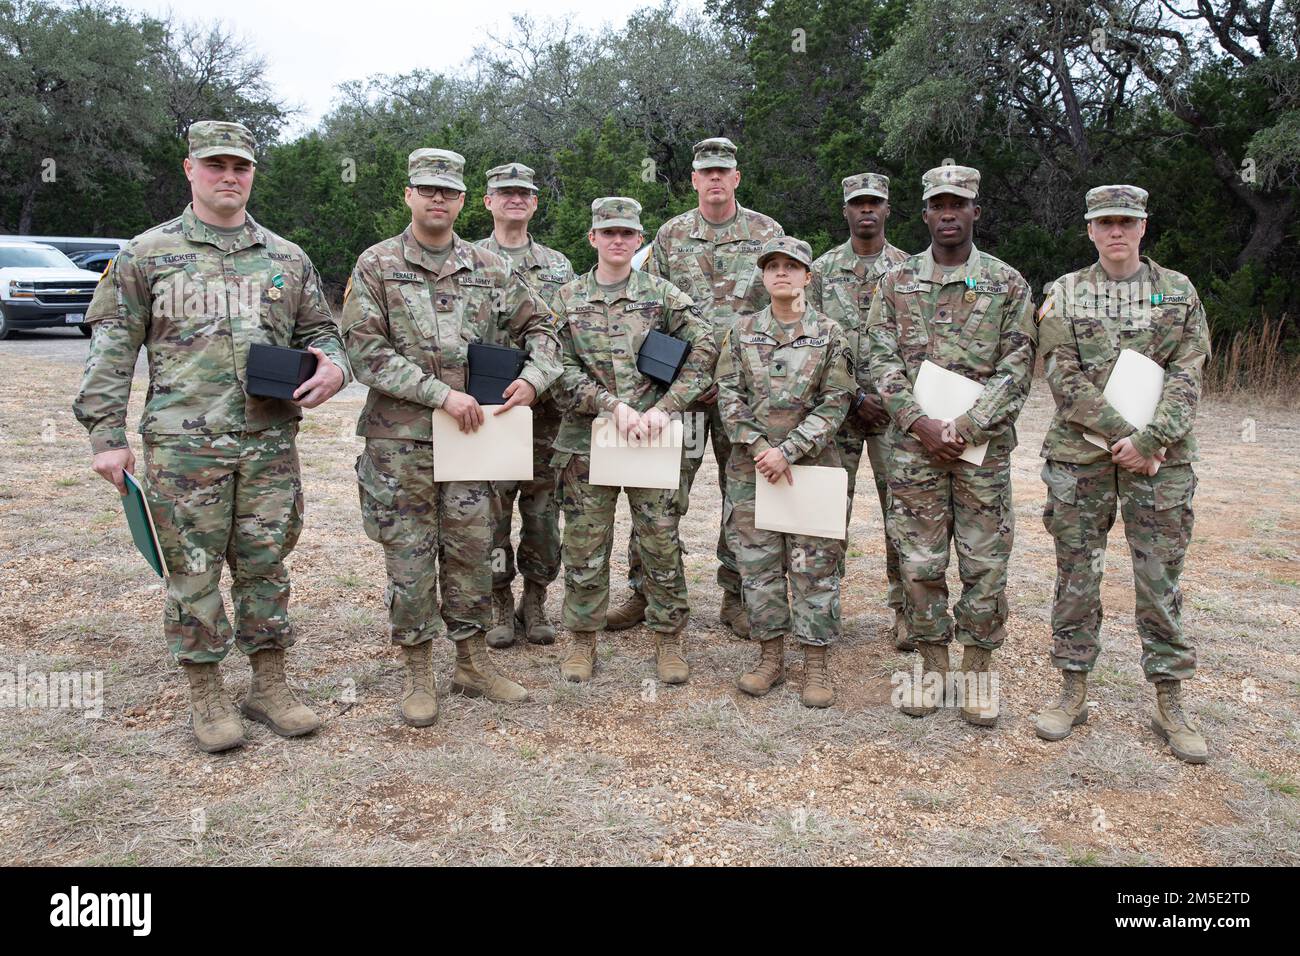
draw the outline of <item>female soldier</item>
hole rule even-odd
[[[832,440],[844,420],[855,391],[847,340],[837,323],[807,306],[803,294],[811,279],[812,253],[807,243],[789,236],[767,240],[757,262],[772,303],[760,311],[740,318],[723,341],[717,373],[721,417],[732,445],[727,468],[727,526],[738,561],[752,638],[763,641],[758,667],[739,678],[740,690],[759,697],[784,680],[784,636],[791,633],[805,647],[805,675],[801,701],[807,706],[828,707],[834,698],[827,666],[827,650],[839,633],[839,579],[837,570],[842,544],[838,540],[756,529],[754,509],[756,473],[769,482],[792,481],[791,463],[839,467],[839,454]],[[792,597],[787,600],[787,576]]]
[[[569,681],[588,681],[594,668],[597,633],[605,627],[609,598],[609,561],[619,488],[590,484],[590,440],[593,417],[604,412],[613,415],[621,440],[654,439],[671,424],[668,415],[681,412],[710,386],[717,353],[710,327],[690,298],[665,280],[631,268],[631,258],[642,242],[641,205],[627,197],[605,197],[592,202],[592,225],[588,239],[599,255],[596,267],[559,289],[556,313],[561,325],[563,372],[558,394],[564,409],[552,464],[560,476],[565,523],[561,550],[565,573],[563,623],[573,634],[573,647],[560,668]],[[658,677],[666,683],[684,683],[689,675],[679,636],[688,619],[687,591],[678,532],[679,514],[674,502],[677,491],[628,487],[626,492],[646,574],[647,626],[656,633]],[[691,350],[675,382],[666,388],[637,369],[638,351],[652,329],[690,342]]]

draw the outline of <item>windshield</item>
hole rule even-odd
[[[76,265],[62,253],[52,248],[37,248],[8,246],[0,242],[0,268],[47,268],[76,269]]]

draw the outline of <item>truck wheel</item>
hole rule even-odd
[[[8,321],[5,316],[3,308],[0,308],[0,341],[9,339],[16,331]]]

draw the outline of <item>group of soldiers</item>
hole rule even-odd
[[[304,250],[257,224],[245,211],[257,166],[254,136],[240,124],[204,120],[191,126],[185,168],[194,199],[181,216],[133,239],[105,272],[86,318],[95,329],[75,413],[91,434],[95,471],[119,488],[136,465],[124,429],[137,351],[148,349],[150,385],[142,420],[145,484],[168,569],[164,634],[190,682],[194,736],[209,753],[240,745],[245,733],[218,668],[233,642],[250,657],[254,678],[239,710],[285,737],[310,733],[320,722],[286,683],[289,581],[284,562],[302,530],[303,494],[295,441],[301,409],[318,406],[354,379],[369,388],[356,431],[366,442],[355,468],[364,532],[383,548],[390,636],[404,657],[403,721],[425,727],[438,717],[431,641],[445,635],[457,649],[452,691],[515,703],[528,692],[497,669],[488,648],[556,642],[545,599],[563,564],[564,679],[591,679],[599,633],[644,623],[654,636],[658,679],[676,685],[690,678],[682,636],[690,614],[679,530],[706,441],[713,446],[723,503],[717,545],[722,624],[759,644],[757,663],[738,680],[742,692],[762,696],[784,680],[787,637],[804,647],[802,703],[825,708],[835,699],[827,652],[838,636],[846,541],[757,528],[756,483],[794,481],[793,464],[846,468],[850,519],[856,476],[865,448],[882,512],[893,645],[921,658],[899,706],[916,717],[952,704],[968,722],[991,727],[1000,716],[996,694],[954,700],[932,688],[987,675],[1005,637],[1007,568],[1014,530],[1009,458],[1038,355],[1058,406],[1044,444],[1045,524],[1058,549],[1051,660],[1062,673],[1062,697],[1036,715],[1038,736],[1059,741],[1087,719],[1086,680],[1100,650],[1100,583],[1108,532],[1120,507],[1133,560],[1142,666],[1158,697],[1151,726],[1181,760],[1204,762],[1206,741],[1182,708],[1181,683],[1195,672],[1195,652],[1181,629],[1179,578],[1192,524],[1194,417],[1209,343],[1205,312],[1189,279],[1140,255],[1148,193],[1129,185],[1089,190],[1084,213],[1098,261],[1053,283],[1039,309],[1019,272],[973,245],[981,174],[970,166],[939,165],[921,178],[929,248],[911,256],[887,242],[889,178],[868,172],[842,180],[847,240],[817,259],[773,219],[737,204],[737,146],[720,136],[695,145],[692,178],[699,206],[662,224],[641,270],[632,265],[644,238],[640,204],[626,196],[595,199],[588,238],[598,263],[584,276],[527,231],[539,203],[533,169],[511,162],[486,172],[493,235],[471,244],[453,229],[468,197],[463,156],[445,149],[418,149],[408,157],[410,227],[360,254],[336,322]],[[610,610],[610,562],[618,488],[590,482],[592,425],[605,416],[621,442],[657,440],[680,419],[687,435],[678,489],[625,488],[632,518],[627,599]],[[440,408],[468,432],[517,405],[533,408],[534,479],[515,483],[437,481],[431,415]],[[1102,395],[1121,349],[1136,350],[1164,368],[1164,389],[1151,424],[1135,429]],[[254,342],[310,349],[318,368],[289,401],[247,395],[247,350]],[[526,359],[499,406],[482,406],[466,391],[469,344],[513,345]],[[913,391],[925,361],[980,383],[979,400],[953,421],[927,417]],[[639,371],[638,350],[652,330],[690,343],[685,363],[669,385]],[[955,544],[963,593],[950,611],[946,571]],[[236,626],[228,621],[218,583],[228,565]],[[963,647],[958,672],[949,656],[953,639]],[[511,546],[516,501],[521,523],[518,547]],[[982,446],[981,464],[962,458]]]

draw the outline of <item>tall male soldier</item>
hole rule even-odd
[[[356,464],[363,521],[367,536],[384,547],[388,582],[386,590],[392,641],[402,647],[407,677],[399,710],[410,726],[428,726],[436,720],[438,706],[431,664],[431,640],[446,634],[457,647],[453,691],[511,703],[527,698],[524,688],[495,671],[484,640],[491,608],[492,489],[489,482],[435,482],[431,412],[439,408],[456,418],[464,432],[478,429],[485,411],[466,391],[468,345],[473,341],[527,348],[529,357],[520,375],[505,391],[507,402],[494,413],[534,402],[560,375],[559,343],[549,310],[505,260],[460,238],[452,228],[465,203],[464,157],[443,149],[417,149],[409,155],[405,201],[412,213],[411,225],[401,234],[372,246],[360,255],[345,294],[342,321],[344,339],[358,379],[371,389],[356,428],[367,444]],[[435,599],[441,586],[441,616]]]
[[[922,656],[926,674],[939,675],[906,685],[900,710],[915,717],[933,713],[937,703],[926,687],[947,686],[953,623],[963,652],[964,685],[983,691],[961,702],[961,717],[974,724],[991,727],[998,718],[997,687],[988,673],[992,653],[1005,640],[1007,563],[1011,554],[1014,522],[1011,494],[1010,454],[1016,443],[1014,424],[1030,389],[1035,347],[1032,300],[1028,286],[1016,269],[974,247],[973,236],[980,174],[974,168],[952,165],[929,170],[923,177],[923,216],[932,244],[882,277],[867,320],[870,375],[891,416],[887,473],[890,498],[887,528],[899,555],[910,634]],[[912,394],[918,371],[926,360],[983,384],[983,390],[970,410],[950,423],[927,417]],[[963,591],[950,617],[946,578],[951,541],[955,542]],[[965,448],[989,444],[980,466],[959,459]],[[869,385],[859,361],[859,386]]]
[[[814,261],[808,297],[813,309],[837,321],[848,338],[852,356],[866,355],[861,347],[862,331],[879,278],[891,268],[907,258],[907,254],[887,241],[884,230],[890,213],[888,176],[864,173],[843,178],[843,214],[849,227],[850,239]],[[841,461],[848,473],[848,527],[851,521],[857,474],[865,443],[883,516],[886,510],[885,435],[889,419],[882,400],[874,388],[858,388],[849,412],[836,436]],[[898,650],[915,650],[906,633],[903,589],[899,575],[897,552],[886,533],[885,541],[888,605],[894,610],[893,639]],[[837,570],[842,581],[847,540]]]
[[[1181,684],[1195,675],[1195,649],[1182,630],[1179,580],[1193,525],[1192,500],[1197,481],[1192,469],[1198,448],[1192,429],[1210,344],[1205,310],[1190,279],[1139,254],[1147,218],[1147,191],[1131,185],[1106,185],[1088,191],[1085,201],[1088,234],[1098,250],[1098,262],[1054,282],[1039,314],[1039,339],[1048,380],[1058,407],[1041,453],[1046,460],[1041,475],[1050,489],[1043,520],[1056,542],[1058,572],[1052,619],[1052,663],[1063,672],[1061,702],[1038,715],[1035,732],[1046,740],[1061,740],[1087,719],[1086,680],[1100,650],[1101,580],[1108,533],[1120,508],[1132,557],[1136,596],[1136,622],[1143,649],[1142,664],[1147,679],[1156,685],[1157,705],[1150,726],[1180,760],[1201,764],[1208,758],[1205,738],[1182,709]],[[1137,430],[1102,395],[1121,351],[1127,348],[1149,358],[1163,369],[1163,390],[1151,423]],[[1103,441],[1105,448],[1086,439],[1089,434]]]
[[[259,225],[245,212],[256,168],[254,135],[238,123],[201,121],[191,125],[184,168],[193,198],[181,216],[135,237],[105,271],[86,318],[95,330],[75,413],[90,433],[95,471],[125,493],[123,472],[134,472],[135,461],[124,432],[133,369],[142,344],[149,354],[150,386],[141,422],[147,491],[168,570],[164,633],[190,684],[193,731],[201,751],[218,752],[244,743],[244,727],[224,690],[219,667],[233,643],[250,658],[254,679],[240,710],[284,737],[307,734],[320,724],[316,715],[294,697],[284,677],[284,652],[294,641],[287,613],[291,582],[284,562],[303,529],[303,497],[295,439],[302,408],[316,407],[336,393],[350,378],[348,362],[316,272],[303,250]],[[306,348],[318,359],[317,372],[294,392],[293,402],[246,394],[248,347],[255,343]],[[223,561],[230,566],[236,628],[228,621],[219,587]]]
[[[533,424],[534,457],[532,482],[496,482],[493,509],[493,624],[486,637],[489,647],[508,647],[515,642],[517,628],[534,644],[552,644],[557,632],[545,615],[546,590],[559,574],[560,560],[559,506],[556,493],[557,475],[550,465],[552,446],[560,428],[561,413],[551,388],[535,406]],[[504,258],[554,312],[558,289],[574,277],[568,258],[538,242],[529,234],[528,225],[539,208],[533,168],[513,162],[488,170],[484,204],[493,216],[494,233],[476,244]],[[517,556],[511,544],[511,522],[517,495],[520,515],[520,538]],[[521,601],[516,609],[511,588],[517,564],[525,583]]]
[[[755,313],[769,302],[756,263],[765,241],[785,234],[776,220],[738,205],[735,195],[741,176],[737,163],[735,143],[724,137],[705,139],[694,146],[692,182],[699,199],[698,207],[666,221],[657,232],[646,272],[666,279],[693,299],[713,326],[716,348],[739,316]],[[714,385],[691,408],[685,421],[694,431],[688,438],[687,446],[700,452],[684,458],[684,486],[677,499],[682,515],[688,507],[689,492],[702,461],[704,442],[711,436],[725,511],[727,479],[725,471],[731,448],[717,408],[717,389]],[[748,638],[749,626],[743,605],[736,557],[727,541],[725,521],[721,521],[717,538],[718,582],[724,592],[720,619],[739,636]],[[615,631],[645,620],[644,574],[634,532],[629,543],[629,599],[608,616],[607,628]]]

